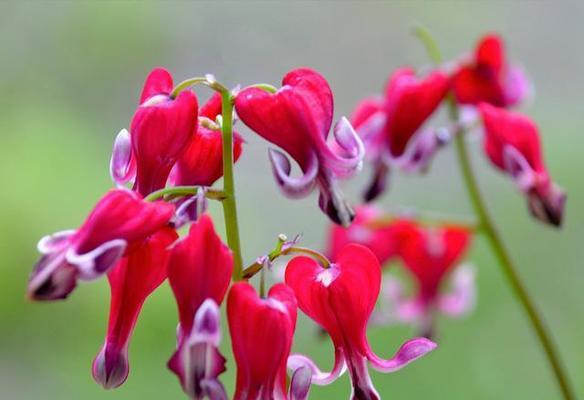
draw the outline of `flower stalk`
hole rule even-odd
[[[464,134],[466,129],[460,126],[460,131],[455,137],[455,144],[458,162],[469,199],[482,229],[480,230],[485,236],[499,264],[508,283],[528,318],[532,329],[536,335],[544,352],[548,362],[552,369],[558,385],[565,400],[572,400],[576,399],[574,392],[569,382],[567,373],[560,359],[559,353],[555,346],[550,333],[544,322],[542,317],[522,280],[502,238],[499,233],[493,219],[488,211],[471,164],[466,146]],[[428,30],[418,26],[415,30],[416,36],[421,40],[433,62],[440,65],[443,61],[439,48]],[[459,117],[459,111],[454,95],[450,92],[447,102],[450,120],[457,125]]]

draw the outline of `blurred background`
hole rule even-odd
[[[90,364],[103,342],[108,306],[107,280],[81,286],[67,302],[34,305],[25,300],[25,283],[37,256],[35,244],[43,234],[78,226],[99,197],[110,187],[108,165],[113,138],[120,129],[128,126],[146,75],[153,66],[166,66],[178,80],[211,72],[227,86],[264,82],[278,85],[285,72],[297,66],[311,66],[326,75],[335,93],[336,117],[350,114],[358,99],[380,91],[390,71],[402,65],[427,66],[425,50],[410,33],[413,25],[421,22],[434,33],[446,57],[452,58],[471,49],[482,32],[498,31],[506,38],[511,59],[524,65],[535,83],[536,95],[528,111],[541,127],[547,164],[553,176],[569,193],[564,229],[554,230],[530,220],[523,200],[509,181],[489,167],[475,139],[473,158],[486,197],[532,295],[548,320],[577,390],[584,394],[584,245],[584,216],[582,90],[584,82],[584,55],[581,51],[583,2],[521,1],[465,2],[454,1],[332,2],[0,2],[0,178],[3,183],[0,217],[0,399],[184,399],[177,380],[164,366],[174,349],[177,316],[173,298],[166,283],[146,302],[130,350],[132,369],[126,385],[107,393],[91,380]],[[479,299],[476,311],[464,320],[439,320],[439,350],[391,376],[372,373],[375,385],[384,398],[423,399],[554,399],[560,397],[537,343],[485,243],[479,237],[467,258],[478,267]],[[265,144],[242,126],[238,127],[248,142],[236,171],[245,259],[247,263],[272,248],[277,233],[304,233],[303,245],[322,248],[327,222],[317,208],[315,195],[303,201],[288,201],[277,192],[270,173]],[[427,176],[395,176],[390,191],[379,203],[388,208],[402,205],[469,216],[470,210],[451,148],[440,153]],[[302,318],[294,347],[313,356],[325,368],[330,367],[332,349],[327,339],[319,339],[313,324]],[[387,357],[413,332],[410,328],[371,328],[369,336],[376,352]],[[348,398],[349,382],[346,375],[331,387],[313,387],[312,398]],[[344,187],[355,202],[369,174],[368,169]],[[222,344],[231,364],[222,379],[232,392],[234,371],[228,338]]]

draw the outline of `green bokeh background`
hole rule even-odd
[[[529,288],[551,327],[577,390],[584,395],[584,276],[582,154],[584,147],[582,115],[584,4],[576,1],[410,2],[159,2],[1,2],[0,7],[0,177],[2,183],[0,217],[0,399],[183,399],[177,380],[164,366],[173,350],[177,315],[167,284],[148,299],[138,324],[130,351],[133,370],[125,386],[107,393],[91,380],[90,363],[102,344],[107,313],[108,289],[105,280],[82,286],[68,301],[54,304],[32,304],[23,299],[27,276],[36,259],[35,243],[45,233],[77,226],[102,193],[111,187],[107,171],[112,141],[118,130],[128,125],[146,74],[153,66],[162,65],[173,71],[177,80],[210,72],[229,86],[262,82],[277,84],[285,72],[297,66],[311,66],[325,74],[335,92],[336,117],[349,114],[359,98],[379,91],[391,70],[405,64],[428,65],[422,46],[410,35],[412,25],[421,22],[433,31],[449,58],[469,49],[484,31],[499,31],[506,37],[512,58],[525,65],[536,85],[536,96],[528,111],[541,127],[547,163],[553,177],[569,192],[565,226],[560,232],[532,222],[511,183],[488,166],[474,139],[473,160],[488,201]],[[394,375],[371,374],[383,398],[424,399],[555,399],[559,397],[537,343],[485,243],[478,238],[469,257],[478,268],[480,296],[476,312],[464,320],[440,320],[439,350]],[[289,201],[280,195],[273,184],[264,143],[240,126],[248,143],[236,172],[245,259],[248,263],[271,248],[276,234],[304,232],[304,245],[322,247],[326,222],[317,209],[315,195],[303,201]],[[397,175],[381,204],[390,207],[405,205],[468,216],[470,211],[452,150],[441,152],[427,177]],[[294,347],[313,356],[325,367],[331,365],[331,347],[327,340],[317,338],[313,324],[302,318]],[[387,357],[414,332],[409,328],[374,328],[368,333],[375,351]],[[312,389],[312,398],[348,398],[349,384],[346,376],[332,386]],[[345,187],[349,196],[355,200],[365,181],[367,170]],[[223,379],[231,392],[234,373],[232,363]],[[229,342],[225,337],[223,350],[231,360]]]

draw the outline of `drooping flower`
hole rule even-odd
[[[93,362],[93,375],[95,380],[107,389],[118,387],[126,380],[129,372],[128,349],[131,335],[143,304],[146,299],[166,278],[166,267],[169,253],[167,248],[179,237],[172,228],[162,228],[136,246],[131,253],[121,259],[111,270],[108,275],[111,292],[110,311],[107,335],[103,347]]]
[[[300,309],[327,331],[331,338],[335,349],[335,359],[333,371],[338,371],[346,363],[349,371],[353,387],[351,398],[361,400],[380,399],[371,381],[367,366],[368,360],[375,369],[384,372],[392,372],[401,368],[435,348],[436,344],[425,338],[415,338],[403,344],[394,357],[388,360],[383,360],[372,351],[366,336],[367,323],[375,305],[381,287],[381,269],[378,261],[373,253],[365,247],[357,244],[348,244],[340,253],[335,263],[325,269],[311,258],[303,256],[296,257],[289,262],[286,269],[285,281],[294,290]],[[302,357],[292,357],[289,364],[296,365],[304,363],[313,367],[314,374],[313,381],[317,383],[320,374],[314,363]]]
[[[426,129],[422,126],[438,107],[446,95],[449,87],[448,78],[442,71],[435,71],[423,78],[418,77],[412,68],[400,68],[392,74],[387,84],[384,97],[376,98],[368,98],[359,103],[352,117],[353,125],[365,143],[368,159],[372,162],[374,169],[374,177],[365,195],[365,201],[373,200],[384,191],[390,166],[394,165],[406,171],[414,171],[426,168],[435,151],[450,138],[442,130]]]
[[[234,283],[229,293],[227,303],[227,313],[234,355],[237,368],[236,388],[234,400],[260,400],[287,399],[286,380],[286,365],[292,344],[297,314],[297,303],[293,292],[289,287],[281,283],[273,286],[270,290],[266,298],[259,297],[254,288],[246,282]]]
[[[134,244],[139,243],[168,223],[174,212],[174,206],[159,201],[152,203],[144,201],[138,193],[123,189],[110,190],[96,205],[93,210],[79,229],[59,232],[42,238],[37,247],[42,256],[30,276],[28,287],[28,295],[34,300],[54,300],[66,298],[76,286],[77,280],[92,280],[105,274]]]
[[[500,107],[509,107],[517,105],[525,100],[531,93],[530,84],[525,74],[521,68],[508,63],[505,52],[502,38],[495,34],[489,34],[480,39],[473,55],[461,62],[452,79],[452,86],[457,101],[461,104],[477,105],[483,102]]]
[[[192,224],[188,235],[173,247],[168,265],[168,278],[177,302],[180,323],[177,332],[177,349],[169,361],[168,366],[178,377],[185,392],[192,399],[201,399],[207,396],[213,400],[227,399],[225,391],[217,377],[225,370],[225,360],[218,350],[220,339],[220,320],[218,308],[226,294],[231,278],[233,266],[233,255],[215,231],[211,218],[204,214],[197,222]]]
[[[370,205],[365,205],[356,209],[356,217],[352,224],[347,228],[336,225],[331,225],[329,229],[328,240],[328,245],[326,254],[329,259],[333,260],[337,259],[342,249],[349,243],[355,243],[363,245],[371,250],[375,255],[382,266],[393,257],[397,255],[398,248],[397,235],[401,225],[399,220],[395,220],[381,224],[376,224],[377,221],[383,218],[383,212],[379,209]]]
[[[529,210],[534,217],[546,223],[556,226],[561,226],[566,197],[564,191],[553,182],[544,163],[538,129],[536,125],[527,117],[521,114],[508,111],[484,103],[479,106],[485,130],[484,149],[491,162],[499,169],[507,173],[514,182],[516,186],[527,198]]]
[[[222,152],[222,133],[218,124],[216,129],[212,129],[206,124],[199,123],[198,129],[190,141],[186,150],[178,160],[171,174],[171,184],[175,186],[190,185],[211,186],[223,175]],[[221,115],[221,94],[215,93],[204,106],[200,108],[199,117],[204,118],[212,123],[216,122],[216,118]],[[241,154],[243,139],[235,130],[233,133],[233,151],[234,163],[238,160]]]
[[[144,196],[154,191],[164,187],[172,167],[186,149],[197,129],[198,105],[196,95],[190,90],[184,90],[176,98],[172,98],[173,80],[169,72],[162,68],[155,68],[147,78],[140,99],[140,103],[135,113],[131,123],[129,136],[125,131],[120,132],[115,142],[110,168],[114,181],[119,184],[123,184],[134,179],[133,172],[136,174],[134,188]]]
[[[431,337],[433,332],[433,316],[437,310],[451,316],[459,316],[471,310],[475,302],[474,287],[474,272],[468,267],[460,267],[453,271],[459,264],[471,241],[471,233],[466,227],[456,226],[424,227],[413,221],[407,222],[403,221],[399,234],[399,248],[398,253],[404,264],[415,280],[415,294],[410,297],[406,296],[398,281],[389,277],[385,280],[384,297],[390,302],[389,309],[393,311],[393,318],[402,322],[415,323],[418,327],[422,336]],[[451,290],[448,294],[441,292],[448,280],[451,284]]]
[[[281,190],[289,197],[296,198],[305,196],[318,186],[320,192],[319,207],[336,223],[348,225],[354,217],[353,211],[338,189],[337,179],[351,177],[361,166],[364,150],[361,142],[348,120],[343,117],[334,127],[335,142],[329,144],[327,140],[333,117],[333,95],[327,82],[318,72],[305,68],[290,71],[283,79],[281,88],[274,93],[255,87],[246,88],[237,95],[235,102],[236,111],[243,122],[262,137],[284,150],[297,162],[304,174],[301,178],[290,177],[291,163],[285,154],[272,148],[269,153],[274,175]]]

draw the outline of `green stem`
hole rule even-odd
[[[223,190],[226,198],[222,201],[224,213],[224,217],[228,244],[234,255],[234,260],[233,279],[237,281],[242,279],[242,273],[243,265],[239,233],[236,203],[233,167],[233,133],[232,129],[233,119],[233,105],[231,93],[227,90],[221,90],[222,102],[222,136],[223,158],[223,181],[224,185]]]
[[[145,201],[154,201],[161,198],[168,196],[173,198],[176,197],[196,195],[199,188],[198,186],[178,186],[174,187],[169,187],[161,189],[151,193],[144,198]],[[220,190],[212,189],[206,189],[205,197],[215,200],[224,200],[225,196],[224,192]]]

